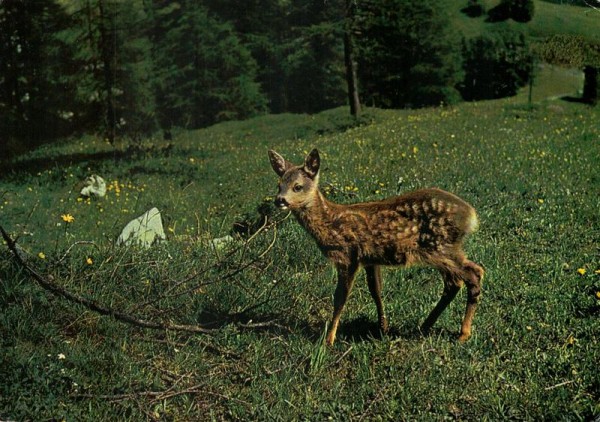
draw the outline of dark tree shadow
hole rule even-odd
[[[491,23],[502,22],[508,20],[511,16],[510,10],[507,3],[501,3],[488,11],[488,17],[485,21]]]
[[[111,161],[115,163],[130,161],[141,154],[157,156],[170,156],[173,148],[172,143],[162,147],[153,147],[146,148],[132,147],[122,150],[116,150],[93,153],[77,153],[61,155],[49,158],[45,157],[26,159],[15,158],[9,161],[2,163],[0,174],[0,179],[6,179],[19,174],[26,173],[31,175],[51,169],[60,168],[86,163],[89,165],[100,164],[104,162]]]
[[[483,6],[479,4],[469,4],[468,6],[460,10],[462,13],[471,18],[477,18],[482,16],[485,12],[485,10]]]
[[[560,100],[567,102],[573,103],[577,103],[589,105],[594,105],[594,101],[581,97],[576,97],[568,95],[560,97]]]

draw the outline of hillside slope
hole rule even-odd
[[[517,23],[511,20],[504,23],[486,23],[487,15],[475,18],[469,17],[461,11],[467,4],[466,0],[446,0],[445,4],[452,19],[457,29],[467,37],[473,37],[487,30],[494,25],[508,24],[527,29],[533,38],[545,38],[557,34],[581,35],[591,40],[600,41],[600,10],[596,9],[573,6],[566,4],[556,4],[538,0],[534,0],[535,8],[534,17],[531,22],[524,24]],[[486,12],[498,5],[499,0],[483,0],[478,3],[485,5]]]
[[[599,166],[600,109],[558,100],[540,102],[531,107],[504,100],[418,110],[368,110],[361,125],[349,128],[345,107],[314,116],[268,116],[177,134],[171,143],[149,139],[136,149],[111,149],[99,139],[85,138],[43,148],[21,158],[11,172],[0,177],[0,224],[19,242],[21,255],[43,277],[78,295],[147,320],[212,328],[210,334],[164,329],[152,330],[117,322],[110,312],[105,316],[43,290],[0,243],[0,419],[15,420],[335,420],[559,420],[566,416],[590,421],[600,413],[598,383],[600,286],[598,276]],[[345,311],[335,348],[324,349],[321,337],[331,313],[334,273],[300,225],[271,207],[277,181],[266,154],[272,147],[297,164],[315,146],[322,152],[321,183],[331,199],[344,203],[379,199],[412,189],[435,185],[461,195],[478,210],[482,225],[466,244],[469,255],[487,268],[483,297],[474,322],[473,338],[464,345],[454,342],[466,299],[461,292],[428,336],[422,336],[417,328],[440,297],[442,284],[437,271],[384,269],[384,299],[392,331],[382,339],[375,323],[376,311],[361,274]],[[150,250],[116,247],[114,241],[127,221],[154,206],[161,210],[168,239]],[[213,248],[207,240],[229,234],[235,221],[257,219],[257,206],[276,223],[247,240]],[[91,201],[78,196],[78,182],[91,173],[102,175],[111,185],[105,198]]]

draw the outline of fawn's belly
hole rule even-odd
[[[380,255],[370,256],[369,255],[365,256],[360,259],[361,264],[366,265],[384,265],[399,266],[403,266],[407,265],[409,260],[408,257],[409,255],[405,252],[400,252],[392,250],[388,250],[385,254]]]

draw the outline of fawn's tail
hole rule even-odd
[[[470,212],[467,218],[465,230],[467,234],[469,234],[475,232],[479,227],[479,219],[476,212],[473,208],[470,208]]]

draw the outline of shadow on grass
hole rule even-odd
[[[346,341],[354,343],[370,342],[374,340],[380,340],[386,338],[393,340],[399,339],[408,340],[417,340],[429,337],[440,338],[447,341],[456,341],[458,337],[458,332],[452,331],[442,327],[438,328],[434,327],[426,334],[422,334],[418,321],[406,321],[400,326],[391,324],[387,334],[383,334],[379,328],[377,321],[362,316],[355,319],[340,323],[337,337]]]
[[[471,4],[466,7],[465,7],[459,11],[462,11],[460,12],[471,18],[477,18],[482,16],[485,12],[485,10],[483,6],[479,4]]]
[[[241,330],[251,330],[255,332],[266,332],[274,335],[286,337],[291,334],[302,335],[314,341],[320,337],[321,331],[319,327],[315,327],[304,321],[296,320],[292,323],[283,315],[275,313],[261,312],[249,312],[233,313],[224,311],[203,309],[195,319],[197,324],[209,329],[219,330],[232,326],[236,327]]]
[[[386,337],[393,339],[399,338],[410,339],[416,339],[422,336],[417,328],[413,329],[407,324],[402,327],[390,326],[387,334],[383,334],[377,321],[363,316],[341,323],[338,332],[338,338],[351,342],[369,342],[375,340],[380,340]]]
[[[90,153],[78,153],[59,156],[52,158],[36,158],[20,160],[18,159],[4,164],[4,168],[0,175],[0,179],[8,177],[12,175],[25,173],[34,174],[56,168],[60,168],[84,162],[97,162],[111,159],[116,160],[122,160],[129,157],[129,154],[125,151],[122,152],[116,151],[108,151],[89,154]]]
[[[152,146],[147,148],[131,147],[121,150],[116,149],[112,150],[93,153],[76,153],[60,155],[53,157],[44,157],[25,159],[16,158],[12,160],[2,163],[2,170],[0,173],[0,179],[9,178],[16,175],[25,173],[31,175],[48,170],[58,168],[64,168],[70,166],[84,164],[101,163],[107,161],[112,161],[116,163],[130,160],[141,155],[168,156],[172,153],[173,143],[168,145],[159,147]]]
[[[595,101],[586,98],[580,97],[576,97],[568,95],[566,96],[562,96],[560,99],[563,101],[571,103],[577,103],[589,105],[593,105]]]
[[[505,3],[501,3],[488,11],[488,17],[485,21],[489,23],[493,23],[502,22],[507,20],[511,17],[510,12],[508,5]]]

